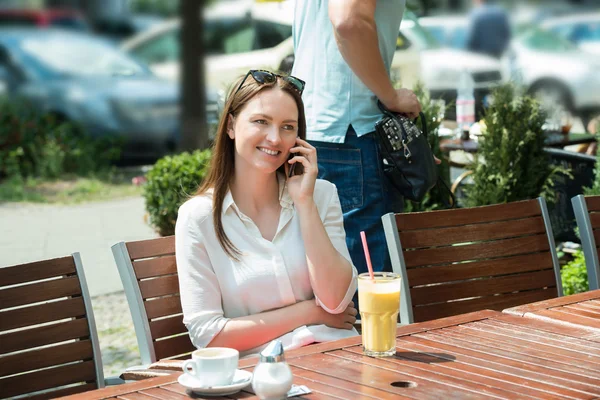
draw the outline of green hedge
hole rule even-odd
[[[561,277],[564,295],[569,295],[587,291],[589,290],[587,271],[584,255],[582,250],[577,250],[574,254],[574,259],[561,268]]]
[[[149,215],[149,221],[153,228],[162,236],[173,235],[178,211],[181,204],[194,194],[206,175],[211,155],[211,150],[195,151],[191,154],[186,152],[173,156],[167,156],[157,161],[150,171],[146,175],[147,181],[144,188],[144,195],[146,202],[146,209]]]
[[[0,178],[13,177],[21,178],[30,177],[54,179],[66,174],[75,174],[81,176],[87,176],[108,168],[113,160],[120,156],[120,141],[113,139],[104,138],[98,139],[87,136],[84,131],[75,125],[61,121],[54,115],[41,115],[25,102],[12,102],[4,98],[0,98]]]

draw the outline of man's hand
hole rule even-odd
[[[407,115],[409,118],[413,119],[417,117],[421,111],[421,106],[419,101],[417,97],[413,91],[406,89],[402,88],[396,90],[396,94],[395,98],[390,101],[389,100],[389,104],[384,102],[384,104],[389,110]]]
[[[319,318],[317,318],[318,323],[327,325],[328,326],[334,328],[351,330],[356,322],[357,309],[354,307],[354,303],[350,302],[345,311],[339,314],[331,314],[319,307]]]

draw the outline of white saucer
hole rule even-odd
[[[178,377],[178,382],[183,386],[195,393],[200,395],[217,396],[221,396],[230,395],[238,392],[250,384],[253,376],[252,372],[238,369],[235,373],[233,381],[230,385],[209,387],[205,387],[199,386],[196,379],[191,375],[184,373]]]

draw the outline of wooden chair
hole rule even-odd
[[[58,397],[104,387],[104,381],[100,350],[91,303],[79,253],[74,252],[71,256],[0,268],[0,398],[10,398],[25,395],[30,399],[42,399]]]
[[[600,241],[600,196],[588,196],[578,195],[571,199],[572,204],[579,231],[587,269],[589,289],[594,290],[600,288],[600,265],[598,257],[598,248],[597,241]]]
[[[402,278],[400,321],[404,324],[429,320],[485,309],[500,310],[522,304],[562,296],[562,290],[559,265],[545,201],[539,198],[532,200],[474,208],[400,214],[388,214],[382,217],[393,268]]]
[[[159,360],[177,358],[189,358],[189,353],[195,350],[183,321],[175,256],[175,243],[174,236],[162,238],[130,242],[120,242],[111,247],[125,291],[132,317],[143,364],[150,364]]]

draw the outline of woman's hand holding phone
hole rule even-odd
[[[295,204],[300,205],[313,199],[314,188],[318,172],[317,157],[317,153],[315,148],[307,142],[297,137],[296,142],[296,146],[290,149],[290,156],[286,169],[288,177],[287,182],[290,195]]]

